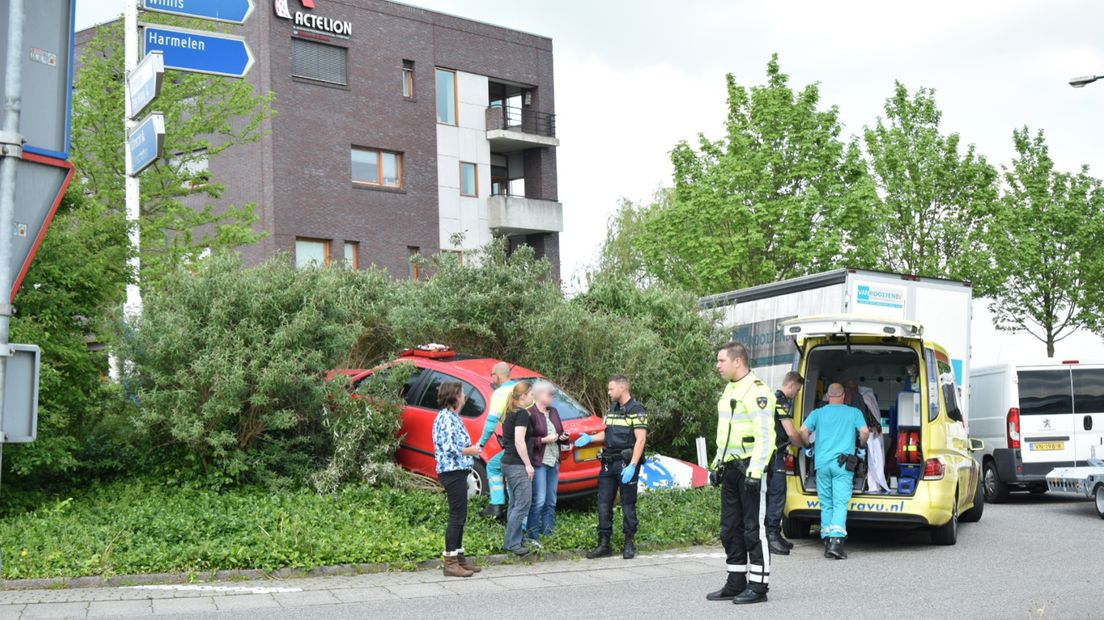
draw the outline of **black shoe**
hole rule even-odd
[[[741,573],[729,573],[725,586],[720,590],[707,594],[706,599],[709,601],[730,601],[736,598],[747,586],[745,576]]]
[[[586,554],[586,559],[593,559],[605,557],[612,555],[612,550],[610,546],[610,535],[599,535],[599,542],[597,547]]]
[[[733,599],[733,604],[739,605],[752,604],[766,602],[768,599],[766,593],[760,593],[748,588],[742,592]]]
[[[504,518],[505,514],[505,507],[500,504],[489,504],[480,514],[491,518],[500,520]]]
[[[634,537],[627,535],[625,538],[622,556],[624,560],[625,559],[634,559],[636,552],[634,542]]]
[[[843,538],[831,538],[825,553],[826,557],[834,559],[844,560],[848,557],[843,545]]]
[[[771,531],[767,533],[768,546],[771,554],[776,555],[781,555],[785,556],[790,554],[790,547],[786,547],[780,533],[776,531]]]
[[[792,543],[783,537],[780,530],[772,530],[768,530],[768,541],[776,541],[783,547],[788,550],[792,550],[794,547],[793,543]]]

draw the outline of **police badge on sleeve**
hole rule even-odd
[[[761,409],[766,409],[768,404],[768,398],[761,396],[756,398],[756,402],[757,406]]]

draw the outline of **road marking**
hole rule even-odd
[[[228,586],[188,585],[142,585],[138,586],[130,586],[126,589],[151,590],[186,591],[226,593],[262,594],[302,592],[302,588],[268,587]]]

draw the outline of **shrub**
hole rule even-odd
[[[363,315],[379,315],[388,301],[393,284],[381,271],[357,272],[339,268],[294,269],[287,257],[278,257],[252,269],[243,269],[238,257],[220,255],[201,261],[192,272],[181,270],[145,299],[143,315],[134,321],[124,347],[125,359],[132,360],[128,380],[136,387],[139,412],[134,420],[147,437],[147,445],[162,447],[156,458],[195,473],[217,486],[246,482],[275,482],[289,478],[301,481],[324,460],[327,441],[321,415],[329,392],[324,375],[349,353],[365,329]]]

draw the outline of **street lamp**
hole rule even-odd
[[[1072,78],[1068,81],[1070,85],[1075,88],[1082,88],[1085,86],[1103,78],[1104,76],[1093,76],[1081,76]]]

